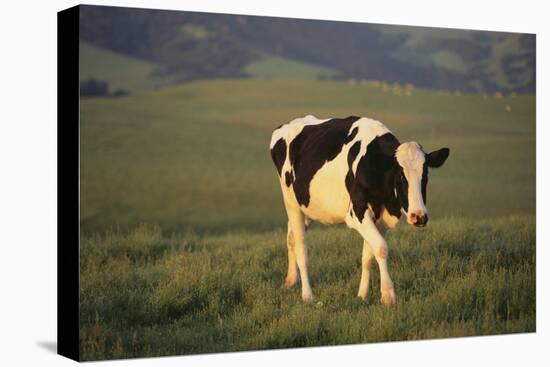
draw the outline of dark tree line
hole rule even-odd
[[[104,81],[91,78],[80,82],[80,97],[121,97],[129,95],[129,92],[122,89],[118,89],[111,93],[108,83]]]

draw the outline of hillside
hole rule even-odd
[[[80,42],[80,80],[85,81],[91,79],[102,80],[108,82],[111,92],[117,90],[123,90],[132,94],[139,93],[157,88],[157,87],[173,83],[184,78],[183,74],[162,75],[163,66],[157,63],[141,59],[116,52],[100,48],[84,42]]]
[[[81,40],[98,47],[151,62],[163,66],[156,75],[179,80],[190,80],[226,77],[265,77],[264,73],[254,73],[255,67],[265,59],[284,60],[332,70],[329,77],[341,79],[367,79],[414,84],[422,87],[473,92],[533,93],[535,89],[535,36],[527,34],[397,26],[281,18],[107,7],[81,6]],[[303,75],[294,68],[283,68],[275,73],[269,73],[268,77],[287,79]],[[307,80],[311,75],[309,68],[305,73]]]
[[[187,79],[184,72],[171,73],[166,71],[164,66],[158,63],[141,59],[98,47],[81,40],[80,45],[80,80],[84,82],[91,79],[107,82],[111,93],[117,90],[122,90],[132,94],[138,94],[182,81]],[[244,73],[252,78],[275,79],[293,79],[297,80],[328,79],[337,74],[336,70],[280,57],[264,56],[249,64],[243,69]]]
[[[485,217],[500,214],[532,213],[535,207],[535,96],[509,96],[501,98],[477,96],[452,96],[415,88],[408,96],[376,84],[352,84],[336,81],[291,81],[234,79],[195,82],[125,98],[83,100],[81,104],[81,142],[82,231],[107,230],[111,225],[126,229],[143,222],[159,224],[167,231],[193,229],[224,230],[235,227],[268,229],[285,223],[280,194],[268,147],[273,128],[294,118],[311,114],[321,117],[359,115],[378,119],[386,124],[401,141],[418,140],[428,151],[449,145],[452,154],[444,169],[434,171],[428,196],[431,217]]]
[[[298,80],[303,79],[307,80],[316,79],[329,79],[337,75],[336,70],[328,68],[280,57],[267,56],[249,64],[244,69],[245,73],[253,78],[276,79],[291,79]]]

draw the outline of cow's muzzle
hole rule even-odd
[[[409,223],[416,227],[424,227],[426,226],[428,221],[428,214],[422,211],[417,211],[412,213],[407,218]]]

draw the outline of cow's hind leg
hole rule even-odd
[[[288,270],[287,275],[285,279],[285,285],[288,289],[294,286],[297,280],[297,264],[295,252],[295,242],[292,230],[289,221],[288,225],[287,236],[288,261]]]
[[[370,271],[372,265],[372,261],[374,256],[371,246],[367,241],[363,241],[362,262],[362,266],[361,279],[358,293],[358,297],[362,298],[363,300],[367,299],[369,291]]]
[[[294,251],[300,274],[302,289],[302,299],[305,301],[309,301],[313,299],[313,295],[309,281],[307,266],[307,245],[305,239],[305,220],[304,215],[298,207],[287,205],[287,213],[291,230],[294,238]]]

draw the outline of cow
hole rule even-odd
[[[364,117],[351,116],[346,118],[319,119],[309,115],[294,120],[275,129],[272,135],[270,145],[271,156],[277,170],[288,221],[287,231],[288,269],[284,285],[289,289],[296,284],[299,270],[302,288],[302,299],[310,302],[313,298],[307,267],[307,250],[305,231],[313,221],[328,224],[345,223],[348,227],[356,230],[363,237],[362,266],[358,297],[367,300],[369,289],[369,271],[374,258],[378,263],[380,274],[381,304],[390,305],[396,302],[394,287],[387,268],[388,246],[385,237],[387,230],[395,227],[403,214],[408,223],[415,227],[425,227],[428,221],[426,201],[429,168],[436,168],[443,165],[451,151],[445,147],[427,154],[417,142],[401,143],[384,124],[376,120]]]

